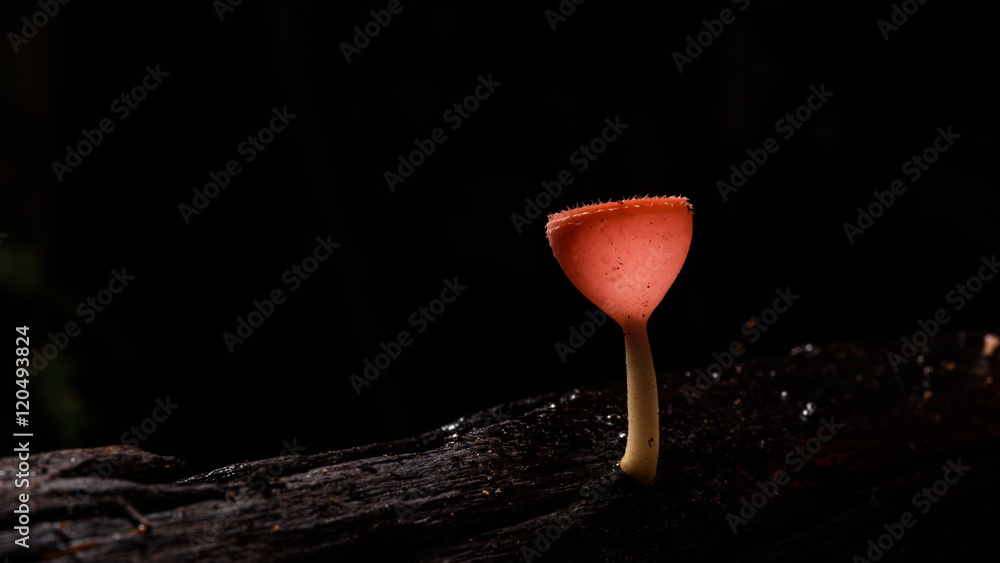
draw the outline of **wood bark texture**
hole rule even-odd
[[[866,555],[907,511],[916,521],[894,540],[883,560],[980,560],[981,549],[990,547],[1000,515],[1000,353],[983,356],[983,334],[961,332],[935,338],[932,346],[893,370],[886,353],[902,351],[900,341],[803,346],[784,357],[738,361],[715,378],[695,372],[659,374],[661,445],[657,482],[639,489],[616,467],[625,447],[626,409],[624,368],[620,381],[502,405],[410,439],[312,455],[293,455],[246,462],[191,476],[183,460],[122,446],[54,451],[31,455],[29,550],[14,544],[19,489],[14,487],[17,457],[0,459],[0,556],[9,561],[110,562],[239,561],[846,561]],[[949,461],[970,469],[946,472]],[[788,481],[768,483],[781,470]]]

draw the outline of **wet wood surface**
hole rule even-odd
[[[661,448],[658,481],[642,490],[616,469],[625,444],[626,419],[624,381],[501,405],[411,439],[312,455],[295,455],[296,444],[287,444],[288,456],[237,464],[192,477],[184,461],[123,446],[38,453],[31,456],[30,550],[16,546],[16,457],[0,459],[0,556],[14,561],[688,561],[845,561],[880,554],[870,546],[893,543],[882,560],[980,560],[980,548],[990,547],[1000,512],[1000,353],[984,357],[982,333],[953,333],[936,340],[894,372],[886,353],[902,351],[900,341],[798,347],[785,357],[740,361],[714,378],[682,373],[660,374]]]

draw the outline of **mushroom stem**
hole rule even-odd
[[[650,346],[647,333],[646,319],[623,326],[625,340],[627,380],[628,433],[625,453],[619,463],[623,471],[630,476],[641,486],[649,486],[656,476],[657,459],[659,448],[659,424],[658,391]]]

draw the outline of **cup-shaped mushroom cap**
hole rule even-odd
[[[566,275],[580,292],[622,326],[630,324],[630,320],[646,319],[661,301],[679,273],[688,253],[692,236],[692,208],[685,197],[646,197],[584,206],[549,215],[546,233],[555,257]]]

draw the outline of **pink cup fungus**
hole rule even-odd
[[[649,486],[655,480],[659,445],[658,391],[647,331],[648,318],[675,280],[687,256],[692,236],[692,208],[685,197],[645,197],[584,206],[549,215],[546,233],[554,255],[566,275],[579,291],[623,328],[625,340],[627,381],[628,433],[625,453],[618,465],[641,486]]]

